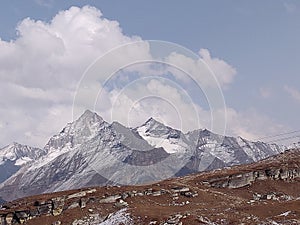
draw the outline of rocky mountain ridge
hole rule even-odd
[[[21,167],[30,162],[32,162],[47,154],[47,150],[45,149],[34,148],[26,145],[22,145],[17,143],[13,143],[1,149],[0,150],[0,183],[4,181],[18,171]]]
[[[189,132],[185,134],[180,131],[167,126],[151,118],[142,125],[136,128],[128,128],[117,122],[108,123],[95,113],[88,110],[79,118],[68,125],[58,134],[53,136],[46,145],[43,150],[46,154],[20,168],[16,173],[0,185],[0,197],[10,200],[30,195],[85,187],[93,185],[100,185],[117,184],[126,185],[139,184],[161,180],[171,177],[182,176],[193,173],[253,162],[257,161],[284,151],[287,147],[259,142],[253,142],[240,138],[228,137],[212,133],[206,129]]]

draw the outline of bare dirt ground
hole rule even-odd
[[[240,188],[212,187],[208,181],[218,178],[228,179],[232,176],[257,171],[277,170],[300,171],[300,150],[293,150],[257,163],[220,170],[190,175],[184,177],[171,179],[147,185],[132,186],[96,187],[27,197],[5,204],[0,211],[0,215],[4,218],[11,213],[15,215],[12,224],[22,223],[31,225],[64,224],[99,224],[111,217],[120,209],[125,208],[130,217],[130,223],[124,222],[125,224],[300,224],[300,178],[296,176],[285,179],[269,177],[263,180],[256,180]],[[52,214],[55,207],[53,201],[51,210],[47,213],[29,217],[24,216],[24,221],[16,217],[16,212],[24,211],[28,214],[46,202],[55,198],[64,199],[61,212],[56,215]],[[117,196],[116,200],[106,203],[102,200],[111,196]],[[73,194],[87,192],[83,195],[69,198]],[[115,224],[122,224],[123,222],[116,220]]]

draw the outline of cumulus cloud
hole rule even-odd
[[[151,78],[135,83],[132,87],[121,90],[115,90],[111,92],[109,98],[111,107],[106,107],[101,113],[107,121],[118,121],[130,127],[135,127],[140,125],[145,122],[148,118],[153,117],[172,127],[185,131],[189,131],[193,129],[198,129],[201,127],[208,127],[210,114],[209,112],[204,110],[198,105],[193,103],[193,101],[187,93],[181,88],[176,85],[171,80],[158,78]],[[102,106],[102,99],[98,102],[100,107]],[[107,98],[106,94],[104,98]]]
[[[250,109],[241,111],[227,107],[227,134],[233,136],[240,136],[249,140],[255,141],[260,140],[267,135],[269,136],[278,134],[285,130],[291,130],[286,126],[281,124],[273,120],[266,115],[263,114],[254,109]],[[267,141],[275,140],[274,138]]]
[[[1,132],[2,136],[0,146],[5,145],[12,141],[17,141],[33,145],[43,146],[49,137],[71,120],[73,96],[79,81],[86,68],[97,58],[117,46],[141,39],[137,37],[130,37],[123,34],[118,22],[105,19],[100,10],[93,7],[86,6],[82,8],[74,7],[60,12],[49,22],[37,21],[27,18],[20,22],[17,28],[17,38],[8,42],[0,40],[0,79],[1,83],[0,94],[6,97],[1,99]]]
[[[82,8],[72,7],[68,10],[59,12],[49,23],[39,21],[35,21],[29,18],[24,19],[17,28],[18,34],[18,39],[10,43],[2,41],[0,44],[1,49],[5,49],[1,53],[1,80],[16,81],[21,84],[32,87],[52,88],[61,87],[72,87],[78,80],[88,65],[96,58],[119,45],[141,39],[137,37],[128,37],[123,34],[118,22],[108,20],[102,17],[101,12],[95,8],[86,6]],[[13,72],[12,76],[7,76],[6,72]]]
[[[223,60],[216,58],[212,58],[209,50],[205,49],[200,49],[198,54],[198,58],[196,59],[191,58],[179,53],[173,53],[167,57],[166,62],[172,65],[176,65],[179,68],[189,68],[184,71],[189,74],[194,74],[198,76],[200,85],[204,87],[215,85],[216,81],[221,87],[227,87],[231,83],[232,83],[236,74],[236,69],[227,63]],[[176,77],[185,82],[187,81],[185,76],[181,74]]]
[[[65,124],[73,119],[73,100],[76,93],[80,92],[75,107],[81,112],[87,108],[94,109],[108,121],[116,120],[130,126],[138,126],[151,116],[155,117],[169,125],[186,131],[203,127],[211,128],[211,112],[196,102],[192,92],[186,93],[187,85],[190,81],[184,72],[199,76],[201,85],[208,87],[217,81],[221,87],[228,87],[233,81],[237,73],[235,68],[223,60],[212,56],[208,49],[201,49],[196,57],[191,58],[178,52],[173,52],[161,59],[170,66],[151,66],[143,64],[137,65],[133,68],[127,68],[127,72],[137,72],[145,75],[150,74],[149,79],[133,83],[123,88],[113,87],[108,88],[103,84],[108,74],[102,74],[98,71],[113,71],[116,63],[125,64],[142,58],[151,60],[155,59],[147,42],[136,36],[131,37],[124,34],[118,22],[104,18],[100,10],[90,6],[86,6],[81,8],[75,7],[60,12],[49,22],[35,20],[27,18],[20,22],[16,29],[18,34],[17,38],[8,42],[0,39],[0,95],[5,97],[0,98],[0,130],[1,134],[0,147],[14,141],[42,147],[50,136],[58,132]],[[252,138],[254,133],[261,128],[263,122],[251,123],[251,118],[258,119],[228,108],[229,113],[228,124],[230,134],[241,135]],[[112,55],[94,67],[94,75],[85,80],[83,75],[92,63],[101,56],[106,55],[118,46],[137,41],[141,42],[133,48],[123,49],[119,55]],[[132,75],[126,75],[116,80],[120,83],[131,82]],[[170,79],[165,73],[173,73],[174,79]],[[77,89],[80,81],[84,84],[80,90]],[[101,98],[97,97],[101,89]],[[177,69],[184,68],[183,72]]]
[[[218,58],[212,58],[208,49],[201,49],[199,52],[199,54],[201,58],[210,68],[215,75],[218,81],[221,85],[226,85],[232,83],[235,75],[237,74],[236,69],[223,60],[222,60]]]

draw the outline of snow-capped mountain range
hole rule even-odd
[[[18,144],[19,143],[14,143],[12,144],[7,146],[1,149],[0,150],[0,183],[4,181],[11,176],[16,172],[24,165],[28,163],[36,160],[47,153],[47,151],[43,149],[35,148],[24,145]]]
[[[197,130],[185,133],[167,126],[151,118],[142,125],[136,128],[128,128],[117,122],[108,123],[95,113],[88,110],[75,121],[66,125],[60,133],[51,137],[45,147],[41,149],[15,144],[6,147],[0,150],[0,162],[1,172],[0,197],[7,200],[34,194],[79,188],[88,186],[114,184],[137,184],[151,182],[176,176],[180,176],[196,172],[214,169],[257,161],[284,151],[287,147],[259,142],[251,142],[242,138],[226,137],[215,134],[205,129]],[[11,164],[13,169],[4,176],[1,168],[10,168]]]

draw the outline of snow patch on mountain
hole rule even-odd
[[[37,161],[33,165],[32,163],[31,169],[35,169],[40,168],[45,165],[49,163],[58,157],[77,148],[82,144],[90,140],[96,136],[104,129],[110,125],[102,119],[99,115],[87,109],[75,122],[69,123],[64,127],[60,133],[50,138],[44,149],[49,153]]]
[[[181,141],[181,143],[176,139],[166,139],[163,137],[154,137],[147,133],[147,128],[143,126],[143,127],[136,128],[140,136],[145,140],[152,146],[155,148],[163,147],[162,148],[168,153],[172,153],[183,152],[187,146],[182,143]]]
[[[22,157],[18,159],[17,159],[15,163],[16,166],[20,166],[28,163],[33,161],[34,160],[28,157]]]
[[[46,154],[47,152],[44,150],[37,148],[30,147],[25,145],[22,145],[17,143],[13,143],[1,149],[0,150],[0,165],[2,165],[8,160],[16,163],[14,164],[20,166],[28,162],[33,161]]]

